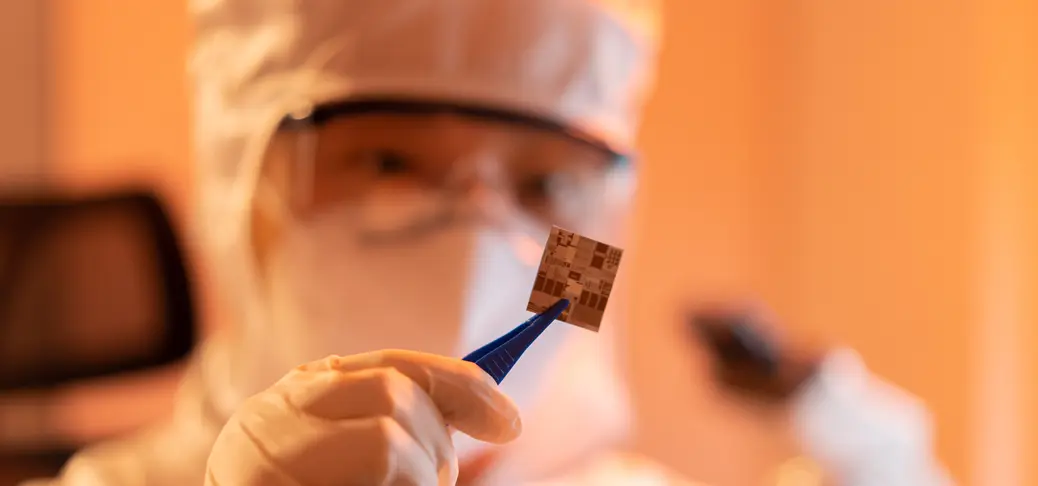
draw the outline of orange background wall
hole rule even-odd
[[[706,480],[738,477],[738,484],[751,484],[790,448],[763,432],[782,429],[778,420],[758,416],[755,426],[746,425],[753,411],[726,407],[701,383],[681,387],[684,370],[702,363],[672,343],[681,341],[672,306],[684,297],[721,288],[761,295],[801,335],[854,345],[876,371],[928,400],[935,414],[940,455],[963,484],[1035,484],[1036,425],[1034,345],[1038,283],[1038,99],[1035,95],[1038,14],[1034,2],[805,2],[794,6],[735,0],[730,2],[668,2],[669,29],[660,88],[644,135],[647,165],[641,197],[640,259],[637,268],[632,360],[643,417],[642,446]],[[725,459],[748,449],[760,452],[738,465]],[[692,402],[699,421],[679,421]]]
[[[5,68],[4,75],[0,76],[0,105],[5,110],[0,120],[0,139],[4,152],[4,162],[0,167],[0,185],[5,190],[22,185],[35,184],[42,176],[42,169],[38,163],[44,156],[44,131],[43,108],[45,101],[43,85],[45,81],[44,66],[46,62],[42,50],[43,9],[35,2],[0,2],[0,64]]]
[[[52,0],[49,4],[48,46],[51,65],[50,69],[48,127],[50,158],[58,183],[73,189],[92,190],[99,188],[142,183],[154,183],[176,202],[176,208],[186,218],[191,187],[189,104],[186,68],[186,50],[189,39],[189,25],[185,0],[166,0],[149,2]]]
[[[1035,446],[1034,393],[1038,364],[1026,351],[1038,343],[1033,331],[1038,293],[1038,96],[1036,4],[1022,0],[958,2],[775,2],[675,0],[668,3],[667,38],[658,95],[651,106],[643,141],[645,157],[638,232],[629,357],[641,422],[639,447],[702,479],[723,484],[757,484],[761,474],[792,451],[781,436],[782,420],[725,403],[709,387],[699,354],[683,344],[676,306],[689,297],[726,292],[762,296],[800,335],[847,343],[860,350],[875,370],[928,400],[935,414],[940,455],[963,484],[1038,484]],[[189,216],[190,181],[188,113],[183,62],[189,31],[183,0],[144,2],[55,0],[52,4],[51,158],[61,185],[83,190],[138,180],[156,183],[172,198],[184,222]]]

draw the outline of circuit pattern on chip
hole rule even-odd
[[[562,298],[570,299],[570,306],[558,317],[561,321],[597,332],[600,327],[612,290],[622,256],[623,250],[558,227],[553,226],[548,238],[527,307],[528,312],[542,313]]]

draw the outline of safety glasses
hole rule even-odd
[[[544,118],[476,107],[437,103],[391,101],[372,99],[322,105],[284,118],[266,151],[262,180],[300,215],[319,213],[330,207],[353,206],[361,213],[392,220],[389,224],[403,227],[426,226],[449,220],[460,211],[503,207],[539,222],[577,228],[601,209],[609,174],[626,166],[626,160],[591,138]]]

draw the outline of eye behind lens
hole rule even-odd
[[[410,172],[412,168],[407,156],[400,153],[388,150],[381,150],[373,154],[371,162],[374,170],[379,174],[384,175],[395,175],[404,174]]]
[[[517,187],[520,198],[526,200],[545,200],[549,198],[553,190],[556,185],[551,174],[539,174],[525,178]]]

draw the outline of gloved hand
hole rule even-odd
[[[296,368],[270,388],[248,399],[235,413],[221,431],[208,460],[206,482],[207,486],[333,485],[454,485],[459,472],[448,426],[482,441],[504,444],[520,435],[521,424],[517,407],[478,366],[461,360],[408,351],[380,351],[345,357],[330,357]]]
[[[855,352],[838,349],[826,351],[821,348],[783,338],[776,325],[765,316],[751,309],[713,306],[692,314],[691,324],[696,336],[706,343],[714,358],[715,370],[726,388],[777,404],[790,406],[795,430],[803,448],[824,467],[824,473],[847,485],[922,486],[947,486],[955,484],[934,455],[932,444],[932,421],[926,407],[918,399],[870,374]]]

